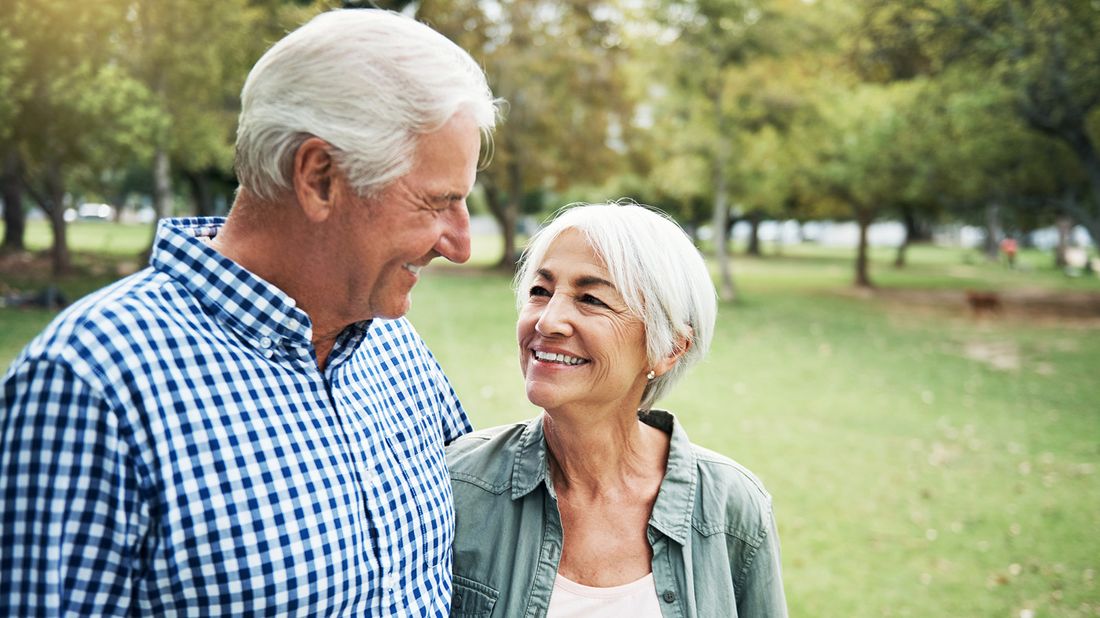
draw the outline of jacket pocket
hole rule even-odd
[[[491,614],[499,593],[495,589],[470,579],[455,575],[453,579],[453,593],[450,616],[454,618],[488,618]]]

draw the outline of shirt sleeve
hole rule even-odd
[[[64,363],[31,359],[11,369],[0,389],[0,615],[128,615],[135,568],[134,551],[143,513],[135,475],[130,473],[128,445],[121,437],[119,420],[99,394]]]
[[[432,357],[431,361],[434,367],[435,381],[437,388],[441,425],[444,444],[448,445],[461,436],[472,431],[472,425],[452,386],[436,360]]]
[[[749,557],[744,567],[741,579],[742,584],[737,593],[738,616],[757,618],[786,618],[788,614],[781,574],[779,540],[774,515],[770,505],[764,517],[765,524],[761,543]]]

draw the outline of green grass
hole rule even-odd
[[[677,412],[695,441],[739,460],[762,478],[774,496],[783,549],[784,575],[792,616],[997,616],[1076,617],[1100,614],[1100,321],[1028,320],[1012,314],[974,320],[962,306],[914,307],[848,293],[852,254],[818,247],[786,247],[783,256],[758,259],[733,256],[742,301],[722,306],[712,353],[661,405]],[[442,363],[479,428],[536,415],[524,396],[514,340],[515,312],[507,276],[474,268],[431,267],[415,292],[411,317]],[[961,251],[916,246],[908,269],[892,270],[890,251],[875,251],[871,275],[885,288],[953,290],[975,288],[1100,292],[1098,278],[1069,278],[1047,267],[1048,256],[1025,252],[1023,269],[1008,270]],[[49,320],[51,313],[0,309],[0,362],[5,366],[21,345]],[[141,227],[129,241],[111,240],[116,261],[144,245],[147,230]],[[61,281],[62,288],[79,294],[110,279],[103,274]],[[481,239],[474,249],[482,264],[492,263],[497,239]]]

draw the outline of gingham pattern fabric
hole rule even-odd
[[[216,234],[220,219],[178,219],[161,222],[151,267],[76,303],[27,347],[6,374],[0,394],[0,615],[271,615],[446,616],[449,610],[453,509],[442,446],[471,429],[466,416],[435,360],[407,320],[375,321],[349,327],[338,339],[325,372],[319,372],[311,349],[309,319],[285,294],[216,253],[199,238]]]

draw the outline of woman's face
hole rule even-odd
[[[596,407],[627,406],[631,411],[640,403],[648,370],[643,322],[629,312],[621,294],[614,286],[602,260],[585,241],[583,234],[575,230],[567,230],[554,240],[541,263],[536,266],[536,276],[526,294],[517,325],[521,369],[525,378],[527,396],[533,404],[548,410],[568,406]]]

